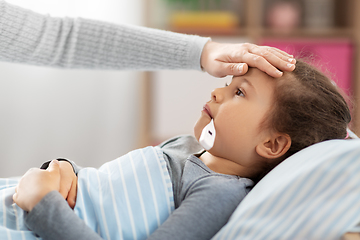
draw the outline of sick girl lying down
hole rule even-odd
[[[210,100],[206,103],[194,128],[194,136],[179,136],[166,141],[158,146],[135,150],[113,161],[106,163],[98,169],[90,168],[80,168],[70,161],[52,161],[47,170],[31,169],[19,181],[3,179],[1,194],[3,200],[1,206],[0,235],[2,239],[70,239],[210,239],[228,220],[231,214],[254,185],[268,172],[291,155],[315,143],[331,139],[344,139],[347,135],[347,126],[351,118],[348,106],[336,87],[325,75],[299,59],[293,72],[285,72],[283,76],[276,79],[253,67],[244,76],[234,76],[230,84],[214,90],[211,94]],[[215,137],[206,150],[198,141],[203,135],[203,130],[213,121]],[[58,192],[63,185],[67,186],[65,195]],[[72,200],[76,194],[76,205]]]

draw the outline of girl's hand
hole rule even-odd
[[[40,202],[45,195],[54,190],[59,191],[60,189],[60,168],[58,160],[53,160],[50,164],[47,170],[43,170],[35,168],[28,170],[20,180],[15,190],[13,197],[14,202],[21,208],[26,211],[31,211],[36,204]]]
[[[76,203],[77,187],[77,177],[73,170],[72,166],[69,162],[65,161],[59,161],[60,173],[61,178],[60,179],[60,189],[59,191],[60,193],[68,203],[71,208],[74,208]]]
[[[209,41],[209,42],[205,44],[201,57],[201,65],[206,72],[216,77],[224,77],[228,75],[242,75],[246,73],[248,69],[248,66],[257,68],[265,72],[272,77],[281,77],[283,73],[279,69],[283,71],[294,71],[296,60],[290,55],[276,48],[264,46],[258,46],[254,44],[247,43],[239,44],[226,44]]]

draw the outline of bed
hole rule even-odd
[[[239,205],[226,225],[212,239],[250,239],[328,239],[360,240],[360,139],[352,139],[350,140],[331,140],[315,144],[295,154],[280,164],[265,176],[250,192]],[[0,230],[0,239],[7,239],[10,230],[5,230],[3,237]],[[11,203],[11,198],[8,198],[10,210],[16,210]],[[22,219],[21,215],[16,219]],[[13,179],[15,185],[17,180]],[[14,230],[23,230],[14,228]]]
[[[360,139],[354,139],[350,140],[330,140],[313,145],[293,155],[275,168],[261,180],[243,200],[233,214],[229,221],[213,239],[333,239],[360,240]]]

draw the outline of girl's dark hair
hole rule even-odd
[[[347,127],[351,119],[350,110],[345,100],[334,83],[326,76],[314,67],[300,60],[297,60],[296,67],[293,72],[288,72],[279,82],[274,94],[274,104],[267,117],[264,123],[266,127],[273,129],[281,133],[289,134],[291,141],[291,146],[284,157],[288,157],[306,147],[319,142],[332,139],[344,139],[347,135]]]

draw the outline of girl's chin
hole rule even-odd
[[[199,141],[201,134],[203,129],[208,123],[206,119],[202,117],[200,117],[197,121],[194,126],[194,134],[195,138]]]
[[[199,141],[201,133],[202,132],[197,131],[196,127],[194,127],[194,135],[197,141]]]
[[[195,124],[194,129],[194,134],[195,138],[199,141],[203,128],[210,123],[211,119],[208,118],[210,117],[207,117],[201,116],[197,121]]]

